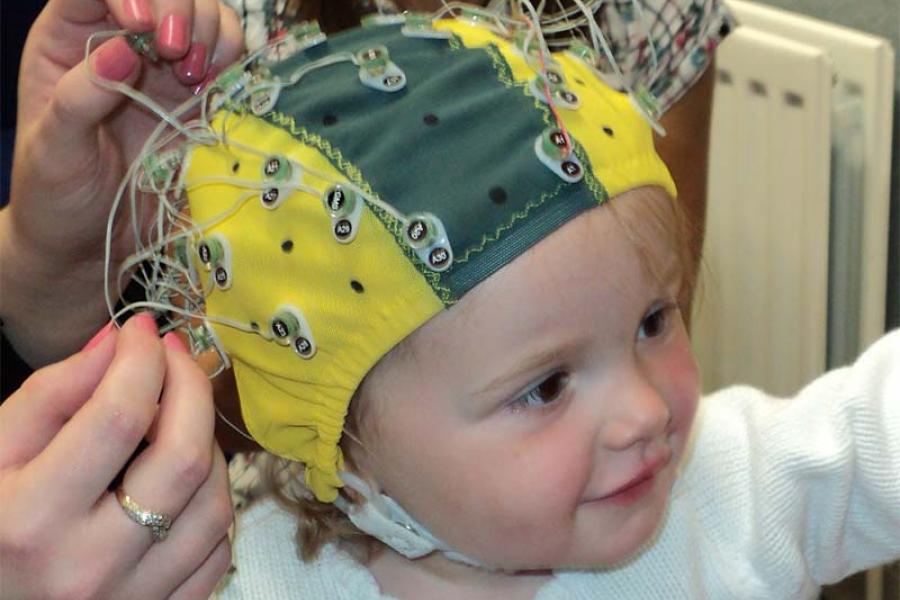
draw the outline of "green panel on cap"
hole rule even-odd
[[[447,305],[569,219],[602,201],[584,182],[569,185],[541,164],[534,153],[534,142],[551,122],[546,108],[526,93],[526,86],[514,82],[500,53],[493,47],[469,50],[457,41],[411,38],[402,35],[399,26],[382,26],[359,29],[330,37],[327,42],[275,66],[272,72],[284,78],[307,62],[338,52],[356,53],[369,47],[383,44],[407,78],[407,90],[389,93],[362,86],[352,63],[340,63],[310,72],[297,85],[283,89],[274,111],[265,118],[293,132],[301,141],[325,148],[335,166],[358,184],[371,191],[403,213],[432,212],[442,220],[457,259],[448,271],[438,274],[419,267]],[[485,245],[492,245],[491,252],[483,252]]]

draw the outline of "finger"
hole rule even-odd
[[[208,479],[214,462],[213,417],[211,386],[207,378],[175,335],[170,333],[164,339],[165,346],[166,376],[158,413],[157,435],[129,466],[123,480],[122,487],[127,495],[143,509],[165,514],[175,521],[192,498]],[[120,546],[135,549],[137,553],[123,554],[122,559],[132,566],[136,564],[153,540],[146,528],[128,519],[113,496],[108,494],[97,507],[98,519],[115,538],[121,541]]]
[[[219,31],[216,48],[213,54],[213,63],[222,68],[229,66],[237,60],[245,51],[245,46],[241,22],[236,12],[232,8],[219,4],[220,17]]]
[[[244,46],[243,31],[239,20],[235,12],[230,8],[219,3],[219,15],[220,19],[217,40],[206,76],[203,81],[193,88],[193,93],[198,94],[217,78],[221,72],[237,60],[244,53]]]
[[[153,23],[153,14],[148,0],[52,0],[48,5],[48,10],[52,11],[53,15],[72,23],[94,23],[111,14],[117,23],[123,28],[135,31],[146,31],[152,29]]]
[[[192,36],[193,2],[182,0],[157,0],[154,7],[155,17],[157,24],[155,41],[157,50],[160,56],[167,60],[181,60],[189,50]]]
[[[158,500],[157,506],[173,515],[181,511],[190,498],[208,477],[213,462],[214,418],[211,383],[189,353],[184,344],[174,332],[165,336],[167,372],[154,432],[149,445],[130,466],[123,483],[129,494],[138,498],[160,498],[161,492],[168,498]]]
[[[144,313],[129,320],[118,335],[115,355],[105,375],[90,399],[62,429],[45,450],[26,467],[35,490],[66,489],[65,496],[48,498],[44,508],[66,514],[81,513],[105,494],[107,487],[131,456],[154,418],[165,375],[166,364],[162,346],[157,336],[155,324],[149,314]]]
[[[80,352],[65,360],[36,371],[0,408],[0,468],[24,464],[39,454],[50,442],[68,420],[84,405],[94,392],[114,357],[117,330],[111,324],[104,328],[105,337],[89,350]]]
[[[186,85],[195,85],[202,81],[207,73],[209,62],[217,40],[219,28],[219,13],[218,0],[196,0],[194,11],[193,36],[190,47],[184,58],[175,65],[174,71],[179,80]]]
[[[226,462],[220,450],[216,448],[213,468],[207,480],[194,496],[188,505],[174,521],[165,543],[153,544],[134,569],[134,589],[148,590],[150,597],[169,597],[175,589],[194,577],[197,572],[202,569],[209,556],[227,535],[233,520],[233,516]]]
[[[215,588],[231,567],[232,555],[231,544],[226,536],[221,541],[199,569],[170,596],[170,600],[191,600],[210,597]]]
[[[96,144],[96,135],[91,135],[98,124],[122,103],[127,97],[119,92],[102,87],[92,77],[113,82],[132,84],[138,77],[140,70],[140,60],[122,37],[116,37],[103,43],[91,53],[87,65],[83,62],[61,76],[51,100],[44,125],[49,137],[56,145],[68,148],[70,152],[80,153],[85,143]]]

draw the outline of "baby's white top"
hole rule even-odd
[[[673,494],[670,510],[656,542],[627,564],[615,569],[559,573],[538,592],[537,600],[605,598],[625,599],[814,599],[820,585],[839,580],[846,575],[900,557],[900,334],[898,330],[879,341],[852,366],[822,376],[790,400],[778,399],[748,387],[733,387],[702,399],[694,430],[693,446]],[[348,555],[334,547],[326,547],[319,559],[308,565],[298,559],[293,541],[295,520],[270,501],[261,501],[241,515],[235,549],[237,571],[219,592],[222,599],[260,599],[355,600],[384,599],[372,575]]]

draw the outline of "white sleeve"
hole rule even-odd
[[[900,558],[900,331],[895,331],[874,344],[854,365],[825,374],[790,399],[770,397],[758,390],[744,387],[731,388],[704,398],[699,409],[693,459],[687,469],[689,485],[714,490],[706,497],[728,513],[709,523],[708,537],[723,553],[743,562],[743,575],[761,583],[779,581],[801,587],[836,582],[848,574]]]

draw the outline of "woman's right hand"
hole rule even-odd
[[[227,533],[233,518],[225,460],[213,439],[214,413],[209,380],[173,333],[159,339],[153,319],[146,315],[131,318],[120,331],[108,326],[84,351],[38,371],[0,407],[0,579],[4,598],[141,598],[206,598],[232,562]],[[108,487],[127,463],[121,486],[142,508],[171,515],[172,523],[167,539],[155,542],[149,529],[130,520]],[[150,443],[128,464],[143,438]]]
[[[127,169],[160,119],[121,94],[96,84],[93,77],[129,84],[170,110],[192,95],[192,90],[232,63],[243,50],[242,32],[236,14],[216,0],[50,0],[30,31],[23,52],[18,96],[17,129],[9,206],[0,212],[0,274],[3,290],[0,305],[5,334],[23,360],[36,367],[66,357],[77,350],[108,318],[103,281],[107,221],[114,197]],[[135,54],[122,37],[110,38],[93,49],[88,62],[84,63],[84,45],[91,34],[120,28],[140,32],[155,31],[157,63]],[[115,274],[119,262],[135,249],[130,226],[114,228],[111,272]]]

